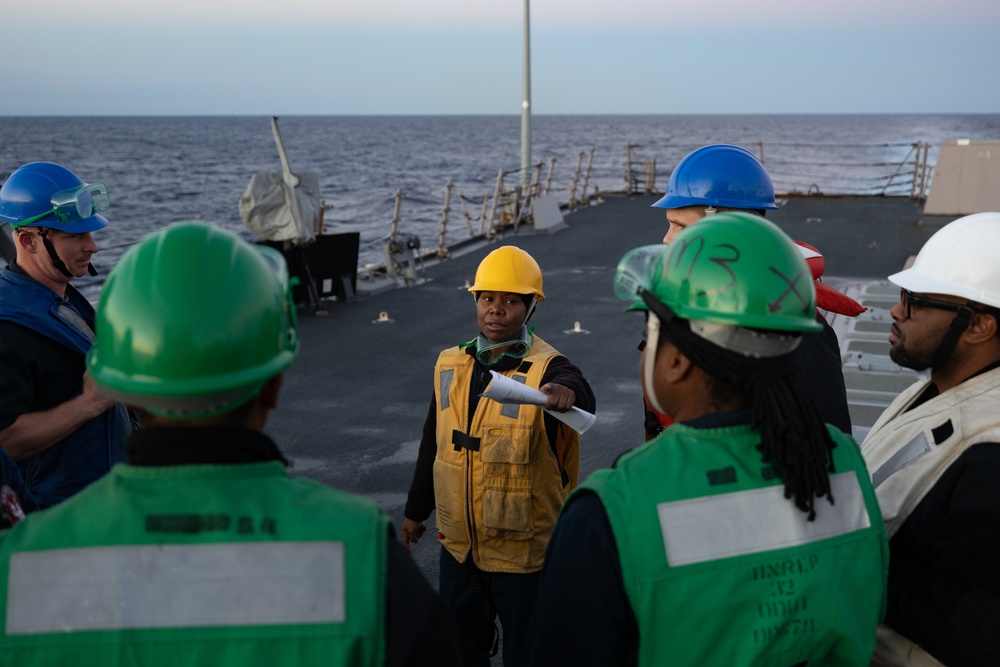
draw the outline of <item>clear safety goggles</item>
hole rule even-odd
[[[50,199],[53,208],[40,214],[16,223],[14,226],[21,226],[33,223],[50,215],[54,215],[58,221],[65,224],[80,221],[91,217],[94,213],[106,210],[110,204],[110,198],[107,186],[101,182],[96,182],[57,192]]]
[[[534,330],[533,326],[522,325],[521,333],[517,339],[495,343],[491,343],[487,338],[480,333],[476,340],[476,359],[484,365],[489,366],[495,363],[502,357],[523,358],[529,353],[531,345],[531,335]],[[504,347],[508,348],[497,357],[493,357],[493,350]]]
[[[660,244],[641,247],[629,251],[618,264],[614,285],[615,294],[619,299],[629,302],[631,310],[645,310],[658,317],[648,319],[648,324],[655,327],[657,334],[662,324],[672,321],[676,316],[673,310],[654,296],[649,290],[651,268],[656,260],[663,255],[666,246]],[[722,348],[753,358],[767,358],[783,355],[792,351],[799,345],[801,337],[796,333],[766,332],[732,325],[693,319],[688,319],[689,330],[700,338]],[[647,344],[652,344],[648,337]],[[648,330],[647,337],[652,333]]]
[[[616,297],[631,304],[629,309],[642,306],[643,301],[642,292],[649,289],[651,268],[655,261],[664,254],[666,246],[662,244],[644,246],[631,250],[624,255],[617,266],[614,281],[614,292]]]

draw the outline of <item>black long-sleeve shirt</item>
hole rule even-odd
[[[433,482],[433,465],[437,448],[436,428],[437,410],[436,400],[432,392],[430,404],[423,428],[416,466],[404,511],[405,517],[417,521],[426,520],[435,508],[435,500]],[[556,383],[571,389],[576,394],[574,406],[589,412],[596,412],[596,399],[590,386],[579,369],[564,356],[557,356],[551,359],[542,378],[541,384]],[[472,375],[469,396],[469,415],[473,414],[477,404],[491,377],[489,370],[505,371],[516,367],[521,363],[520,359],[505,357],[489,368],[476,361],[476,371]],[[560,422],[550,415],[544,414],[544,422],[550,444],[555,448],[556,434]],[[466,349],[470,355],[474,355],[474,347]]]
[[[923,648],[949,667],[968,667],[1000,663],[1000,547],[1000,496],[995,489],[1000,475],[1000,443],[981,443],[968,448],[942,475],[891,539],[886,624]]]
[[[843,364],[838,339],[836,333],[823,317],[816,317],[823,327],[821,332],[803,334],[799,348],[793,353],[801,367],[800,376],[806,389],[819,411],[824,422],[832,425],[849,435],[853,432],[842,368]]]

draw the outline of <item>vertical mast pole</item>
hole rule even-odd
[[[529,15],[529,0],[524,0],[523,37],[522,97],[521,108],[521,168],[520,172],[522,189],[527,188],[529,181],[529,171],[531,163],[530,101],[530,38]]]

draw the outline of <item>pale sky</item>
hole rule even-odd
[[[3,56],[0,60],[0,115],[161,115],[520,114],[523,0],[87,0],[3,0]],[[531,6],[532,113],[540,114],[865,113],[1000,113],[1000,3],[996,0],[687,0],[533,0]]]

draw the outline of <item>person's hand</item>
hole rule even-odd
[[[559,412],[565,412],[572,408],[575,402],[575,392],[572,390],[562,385],[554,383],[548,383],[540,387],[539,390],[547,395],[548,399],[544,407],[547,409]]]
[[[401,529],[402,542],[408,553],[412,544],[416,544],[426,530],[426,526],[423,521],[416,521],[405,517]]]
[[[83,375],[82,392],[82,397],[92,408],[95,415],[100,414],[114,406],[116,402],[114,399],[108,397],[101,393],[98,385],[93,379],[88,371],[85,371]]]

